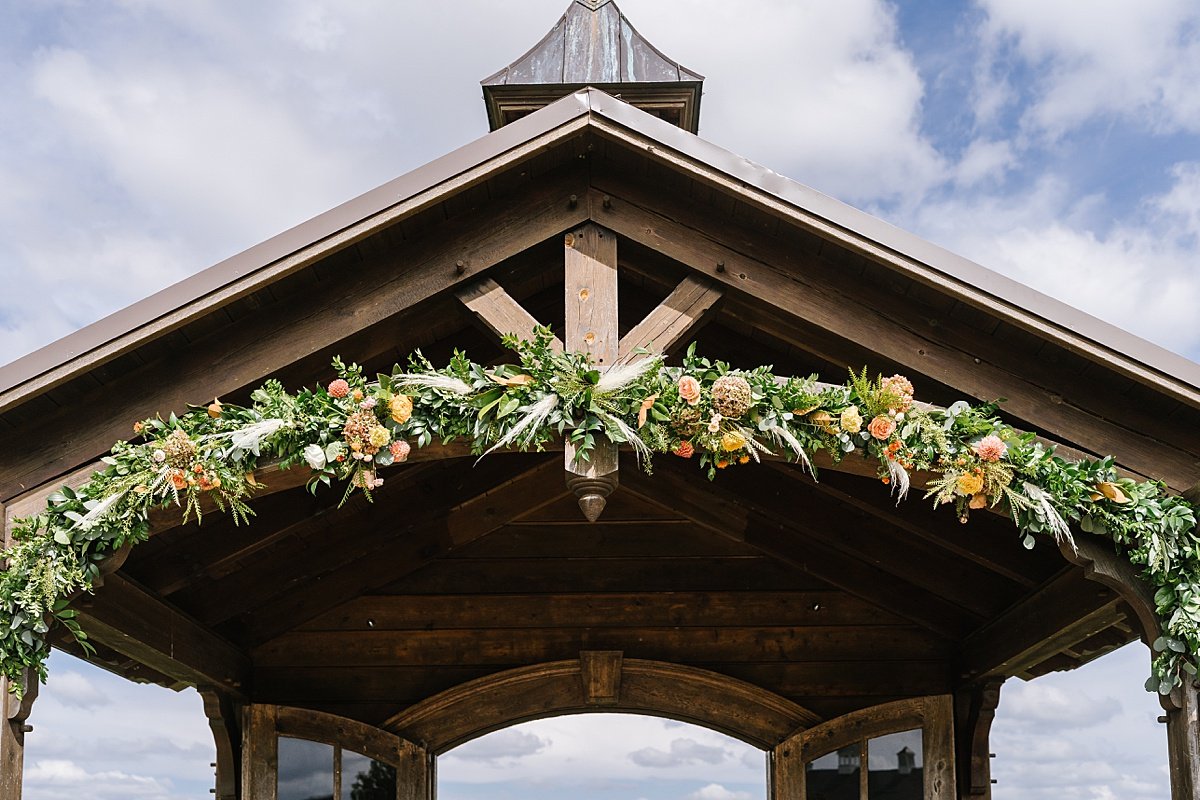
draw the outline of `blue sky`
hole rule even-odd
[[[620,4],[642,33],[671,56],[708,76],[701,135],[720,144],[1194,359],[1199,356],[1200,96],[1200,11],[1191,0],[979,0],[968,2],[625,0]],[[412,0],[319,1],[0,0],[0,356],[4,363],[485,133],[478,80],[521,54],[555,22],[567,0],[437,4]],[[1140,693],[1148,656],[1135,646],[1078,672],[1005,688],[995,735],[997,799],[1166,797],[1165,752],[1154,699]],[[52,662],[52,681],[35,707],[28,759],[30,800],[75,796],[173,798],[207,796],[209,736],[196,696],[129,686],[61,655]],[[544,722],[445,760],[445,798],[549,797],[586,775],[595,797],[718,800],[761,796],[761,771],[733,744],[656,720]],[[646,749],[668,754],[640,765],[632,754]],[[116,708],[129,730],[110,728]]]

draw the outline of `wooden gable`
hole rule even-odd
[[[388,472],[374,503],[356,497],[339,509],[340,492],[306,493],[303,475],[264,472],[251,526],[210,515],[200,527],[156,518],[153,538],[131,552],[79,608],[104,665],[134,680],[207,687],[223,697],[325,711],[401,732],[406,710],[470,680],[599,651],[705,670],[772,692],[819,720],[886,702],[945,693],[1079,665],[1139,636],[1144,629],[1125,599],[1048,545],[1026,552],[1008,519],[981,513],[967,526],[915,498],[895,506],[866,461],[824,466],[819,483],[785,463],[731,469],[711,483],[689,463],[661,458],[650,477],[623,455],[620,483],[599,523],[585,523],[562,478],[562,454],[496,454],[475,464],[461,448],[433,446]],[[929,403],[1005,398],[1004,416],[1076,452],[1116,455],[1122,469],[1188,491],[1200,475],[1200,392],[1191,366],[751,165],[597,91],[588,89],[514,123],[477,143],[0,372],[0,497],[9,519],[35,510],[61,481],[80,482],[134,420],[218,398],[241,403],[268,377],[292,387],[328,382],[333,354],[381,372],[419,348],[436,363],[462,348],[480,362],[506,358],[496,334],[540,321],[565,340],[564,241],[591,225],[615,235],[621,344],[653,340],[673,353],[694,339],[702,351],[744,367],[773,363],[777,372],[842,379],[848,366],[906,374]]]

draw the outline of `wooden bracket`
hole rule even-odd
[[[991,772],[990,731],[998,704],[1003,680],[991,680],[986,682],[962,688],[955,695],[955,730],[960,796],[991,800]]]
[[[619,703],[623,657],[623,651],[580,651],[580,666],[585,704],[591,706],[611,706]]]
[[[238,800],[238,789],[241,783],[241,754],[242,740],[240,722],[240,709],[230,696],[211,686],[197,688],[203,703],[204,711],[214,736],[216,752],[215,771],[215,797],[219,800]]]
[[[694,333],[708,318],[724,295],[723,290],[701,276],[688,274],[662,302],[620,340],[620,355],[623,360],[635,361],[648,356],[634,354],[640,347],[655,353],[668,352]]]

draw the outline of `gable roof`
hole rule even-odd
[[[136,347],[140,341],[176,328],[208,310],[236,300],[303,265],[302,254],[314,245],[363,236],[367,226],[422,209],[431,199],[470,186],[498,165],[591,127],[635,143],[655,157],[694,169],[714,172],[742,185],[752,201],[776,206],[818,234],[871,253],[896,270],[1010,320],[1025,329],[1092,360],[1101,361],[1132,378],[1191,405],[1200,407],[1200,365],[872,216],[708,142],[594,88],[587,88],[192,276],[168,288],[0,368],[0,412]]]

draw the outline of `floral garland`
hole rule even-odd
[[[741,372],[688,351],[680,366],[670,367],[646,352],[642,360],[600,372],[584,354],[554,352],[549,331],[540,328],[530,342],[507,336],[504,343],[518,353],[518,364],[486,368],[458,352],[442,370],[415,353],[408,366],[368,381],[358,366],[333,359],[337,378],[326,387],[290,394],[275,380],[253,392],[251,407],[214,403],[179,415],[136,422],[134,442],[118,442],[85,485],[52,493],[43,512],[17,521],[0,580],[0,672],[19,693],[25,669],[45,677],[49,627],[57,619],[90,651],[68,600],[95,585],[102,562],[116,550],[148,538],[151,509],[177,506],[184,520],[200,519],[205,496],[240,522],[248,522],[256,467],[273,458],[285,469],[304,463],[312,472],[308,490],[345,481],[344,502],[355,490],[370,495],[385,482],[378,470],[406,460],[413,448],[465,439],[479,456],[501,448],[540,449],[559,438],[573,443],[578,458],[587,461],[601,437],[632,447],[648,472],[655,453],[696,460],[712,479],[718,471],[777,453],[812,470],[811,455],[824,450],[833,461],[853,456],[872,459],[900,502],[910,489],[910,471],[932,474],[925,496],[936,505],[952,505],[965,523],[971,510],[998,506],[1012,517],[1026,547],[1034,547],[1037,532],[1074,545],[1070,528],[1109,537],[1152,585],[1163,630],[1147,689],[1167,694],[1200,664],[1200,551],[1195,508],[1157,483],[1119,478],[1112,459],[1069,461],[997,419],[995,404],[956,403],[945,409],[915,404],[913,385],[903,376],[869,379],[865,369],[843,385],[819,384],[815,378],[776,377],[768,366]]]

